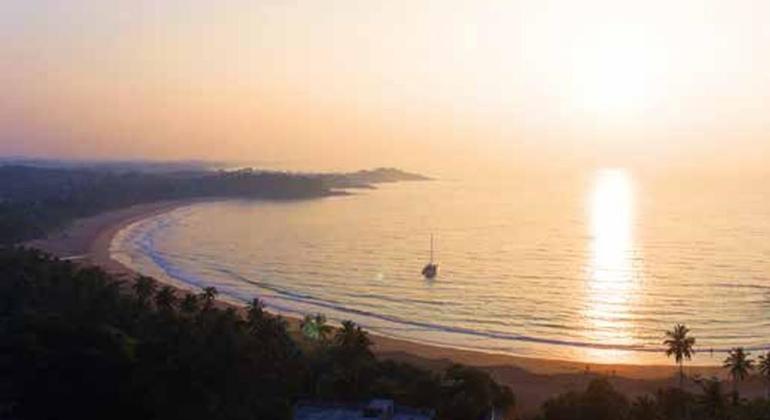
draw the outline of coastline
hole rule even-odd
[[[549,397],[566,391],[583,389],[592,379],[600,376],[609,378],[617,389],[630,396],[653,392],[659,388],[677,384],[676,371],[673,363],[669,366],[657,365],[603,364],[532,358],[502,354],[497,354],[424,344],[372,334],[373,350],[379,358],[407,362],[430,369],[440,370],[453,363],[460,363],[481,368],[488,371],[498,382],[510,386],[517,397],[518,405],[522,413],[532,413]],[[222,200],[215,198],[202,199],[174,200],[137,205],[78,220],[68,227],[52,234],[47,238],[26,242],[25,246],[41,249],[59,257],[80,263],[97,265],[114,275],[130,279],[138,274],[111,257],[110,244],[117,233],[135,222],[183,207],[199,203]],[[713,376],[724,377],[723,369],[715,366],[695,366],[686,368],[688,375]],[[741,388],[749,395],[762,392],[762,384],[749,379]],[[284,316],[289,322],[290,330],[298,331],[299,319]]]

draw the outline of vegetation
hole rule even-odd
[[[49,169],[14,166],[0,167],[0,244],[11,244],[39,237],[54,229],[59,228],[77,218],[90,216],[109,210],[155,201],[203,197],[229,197],[291,199],[317,197],[332,194],[331,190],[320,178],[280,173],[252,172],[191,172],[166,174],[133,172],[129,173],[119,173],[80,169]]]
[[[616,391],[606,379],[596,379],[590,383],[584,392],[569,392],[550,399],[544,403],[542,413],[537,420],[599,420],[603,419],[624,420],[765,420],[770,419],[770,399],[756,399],[749,401],[741,399],[737,389],[737,383],[747,378],[754,366],[754,362],[749,358],[750,354],[740,347],[731,350],[723,365],[728,370],[733,382],[733,390],[730,396],[724,390],[722,381],[716,378],[706,379],[695,378],[695,383],[699,385],[701,392],[694,394],[682,389],[684,377],[682,366],[683,361],[692,357],[695,339],[687,335],[691,332],[686,326],[678,324],[672,330],[666,332],[665,349],[666,356],[674,356],[679,368],[680,387],[659,389],[654,395],[641,395],[632,401]],[[765,378],[770,377],[770,353],[760,356],[759,370]]]
[[[215,171],[191,170],[180,172],[129,172],[104,169],[56,168],[5,165],[0,167],[0,245],[8,245],[43,236],[50,231],[62,227],[77,218],[90,216],[106,211],[154,201],[207,197],[226,197],[276,199],[307,199],[337,194],[334,188],[368,187],[372,183],[418,180],[427,178],[393,169],[382,169],[341,174],[300,174],[257,171],[249,169],[234,171]]]
[[[768,396],[770,396],[770,351],[765,354],[759,356],[759,360],[758,367],[759,372],[765,381],[766,383]]]
[[[734,404],[730,404],[719,380],[711,379],[699,382],[701,389],[700,393],[693,394],[678,388],[663,388],[653,395],[642,395],[632,401],[616,391],[606,379],[596,379],[590,383],[585,391],[562,394],[547,401],[538,420],[715,420],[765,420],[770,418],[770,400],[758,399],[749,402],[739,401]]]
[[[366,331],[348,320],[339,329],[330,328],[322,314],[307,316],[294,336],[283,318],[269,314],[257,298],[241,311],[215,304],[216,288],[183,295],[169,286],[160,287],[151,277],[139,276],[129,284],[119,281],[97,268],[83,268],[34,250],[0,247],[0,414],[0,418],[22,419],[105,418],[273,419],[290,418],[293,404],[298,400],[359,401],[375,397],[391,398],[404,405],[434,409],[439,419],[479,419],[493,410],[513,418],[514,396],[509,388],[498,385],[482,370],[456,365],[437,373],[403,363],[377,360],[371,350],[372,343]],[[653,394],[628,397],[614,389],[608,379],[594,379],[584,391],[573,391],[548,399],[543,405],[538,420],[769,420],[770,401],[766,399],[742,400],[736,388],[729,394],[719,379],[694,379],[700,390],[692,392],[679,388],[662,388]],[[687,359],[695,342],[684,325],[678,325],[666,335],[666,353],[680,361]],[[755,366],[748,352],[741,348],[732,349],[724,364],[735,384],[745,379]],[[767,379],[770,355],[760,355],[757,370]]]
[[[733,393],[735,401],[738,397],[737,388],[738,383],[744,380],[749,374],[749,373],[753,368],[753,361],[749,358],[749,354],[741,347],[731,349],[723,364],[725,368],[729,369],[729,374],[733,381]]]
[[[321,313],[314,315],[306,315],[301,324],[301,329],[305,337],[311,340],[323,342],[326,342],[333,331],[332,327],[327,324],[327,318]]]
[[[177,419],[290,419],[293,403],[299,399],[358,400],[376,397],[391,398],[405,405],[436,409],[438,419],[473,419],[493,409],[503,413],[515,403],[510,390],[495,383],[485,372],[456,365],[439,374],[406,364],[377,360],[371,352],[369,335],[353,322],[346,322],[321,344],[290,336],[285,319],[267,313],[257,299],[241,312],[214,304],[216,289],[205,289],[202,293],[179,296],[174,289],[159,286],[149,277],[140,277],[128,285],[95,268],[81,268],[34,250],[0,247],[0,418],[23,419]]]
[[[691,360],[694,350],[695,338],[687,336],[690,331],[685,325],[678,324],[670,331],[666,331],[666,338],[663,343],[666,347],[666,355],[669,357],[673,356],[679,368],[680,383],[680,387],[683,386],[685,377],[683,366],[684,360]]]
[[[766,419],[770,412],[770,403],[764,400],[757,400],[751,403],[735,405],[730,405],[723,390],[721,381],[714,379],[699,381],[702,391],[698,394],[692,394],[679,388],[663,388],[653,395],[642,395],[632,401],[615,390],[606,379],[596,379],[590,383],[585,391],[562,394],[549,400],[545,403],[539,420],[715,420],[752,420]]]
[[[729,406],[725,393],[722,386],[722,381],[714,378],[699,382],[703,393],[696,397],[695,401],[699,404],[702,413],[709,419],[719,419],[726,418],[728,414]]]
[[[621,394],[614,390],[607,380],[602,379],[592,381],[584,392],[569,392],[546,401],[543,407],[543,420],[578,420],[582,419],[603,420],[616,420],[628,418],[630,411],[628,400]]]

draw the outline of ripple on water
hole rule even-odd
[[[770,304],[770,243],[770,224],[758,221],[753,229],[731,229],[729,218],[710,219],[709,207],[682,206],[678,200],[632,196],[631,180],[621,173],[598,174],[592,190],[567,192],[563,195],[523,193],[529,200],[527,207],[505,197],[517,190],[474,192],[474,201],[463,200],[463,187],[439,182],[389,185],[365,194],[297,203],[243,202],[202,203],[137,222],[120,232],[110,246],[114,257],[142,272],[192,287],[216,286],[225,297],[244,302],[259,295],[271,309],[294,315],[324,311],[332,320],[352,319],[377,333],[424,342],[523,355],[588,361],[663,362],[659,349],[663,331],[676,322],[686,322],[696,334],[700,346],[720,351],[739,345],[758,350],[769,346],[770,322],[763,321]],[[441,273],[436,281],[422,280],[418,271],[427,258],[427,237],[435,232]],[[742,216],[769,214],[770,202],[750,199]],[[628,200],[621,218],[615,216],[618,200]],[[687,219],[712,221],[684,226]],[[715,359],[705,358],[697,363],[714,363]],[[751,240],[751,250],[739,245]]]

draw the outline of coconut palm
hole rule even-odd
[[[198,310],[198,296],[189,292],[182,300],[180,304],[180,310],[184,313],[190,315],[195,314]]]
[[[335,344],[344,349],[347,349],[356,352],[362,351],[367,352],[372,343],[367,334],[362,328],[350,320],[342,322],[342,328],[337,333],[335,337]]]
[[[332,327],[327,324],[327,320],[325,316],[319,313],[315,315],[306,315],[301,323],[301,329],[304,336],[314,341],[326,342],[332,331]]]
[[[157,288],[156,282],[153,278],[139,275],[136,279],[133,285],[133,289],[138,303],[142,306],[146,306],[150,299],[154,294]]]
[[[770,350],[764,355],[760,355],[759,358],[758,369],[761,375],[766,381],[770,385]],[[770,387],[768,387],[766,391],[768,398],[770,398]]]
[[[177,301],[176,296],[174,289],[170,286],[164,286],[155,296],[155,304],[157,308],[168,311],[172,310]]]
[[[679,367],[680,387],[683,386],[685,377],[684,373],[683,366],[685,360],[691,360],[692,356],[695,352],[693,348],[696,340],[692,337],[688,337],[689,330],[684,324],[676,324],[673,329],[674,330],[664,332],[667,338],[662,343],[667,346],[665,353],[669,357],[674,356],[675,360]]]
[[[713,419],[723,419],[728,405],[726,396],[722,388],[722,382],[717,378],[710,378],[712,379],[699,380],[697,381],[701,388],[702,393],[696,397],[697,401],[704,413]]]
[[[262,302],[258,298],[254,298],[249,304],[247,308],[247,315],[248,319],[251,324],[255,324],[264,317],[264,306]]]
[[[347,320],[342,322],[342,327],[336,331],[331,349],[332,360],[336,367],[334,375],[336,384],[342,395],[348,398],[360,397],[362,378],[367,377],[367,372],[371,372],[375,360],[370,348],[372,343],[366,332],[352,321]]]
[[[208,311],[212,306],[214,300],[218,294],[218,290],[214,287],[209,287],[203,288],[203,293],[200,294],[200,296],[203,301],[203,310]]]
[[[657,404],[655,399],[648,395],[638,396],[632,404],[630,412],[630,418],[634,420],[658,420],[661,418],[660,409]]]
[[[750,353],[746,352],[741,346],[730,350],[728,356],[723,363],[723,367],[728,368],[730,376],[733,380],[733,391],[735,396],[737,397],[737,386],[739,382],[744,380],[749,374],[749,372],[754,368],[753,361],[749,357]]]

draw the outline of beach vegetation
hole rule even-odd
[[[757,368],[760,374],[764,380],[766,384],[766,392],[768,397],[770,397],[770,350],[768,352],[759,356],[758,361]]]
[[[737,347],[730,350],[727,357],[723,362],[723,366],[729,370],[729,375],[733,383],[733,394],[734,404],[738,398],[738,392],[737,390],[738,384],[748,377],[750,372],[754,367],[754,362],[750,358],[750,353],[746,352],[743,347]]]
[[[684,385],[685,376],[684,369],[684,364],[685,360],[691,360],[694,353],[695,338],[688,335],[690,331],[684,324],[676,324],[672,330],[665,332],[666,338],[663,343],[666,347],[665,352],[668,357],[673,356],[679,368],[679,372],[680,388]]]
[[[770,418],[770,401],[766,399],[740,400],[735,404],[730,403],[728,397],[724,391],[722,381],[715,378],[697,381],[700,391],[693,393],[678,387],[663,388],[652,394],[641,395],[630,401],[615,389],[608,379],[596,378],[589,383],[584,391],[571,391],[548,399],[543,405],[537,420],[598,420],[602,419],[623,420],[758,420]]]
[[[459,366],[430,371],[409,364],[377,359],[372,352],[372,341],[365,329],[347,320],[338,328],[329,330],[328,344],[307,350],[306,339],[298,329],[291,329],[286,319],[268,312],[258,298],[242,309],[214,303],[217,289],[185,294],[142,276],[123,282],[98,268],[79,266],[32,249],[0,248],[0,405],[0,417],[15,419],[290,419],[293,405],[300,400],[353,401],[384,397],[409,406],[434,410],[439,419],[470,419],[493,412],[513,418],[514,399],[511,390],[496,383],[485,371]]]

